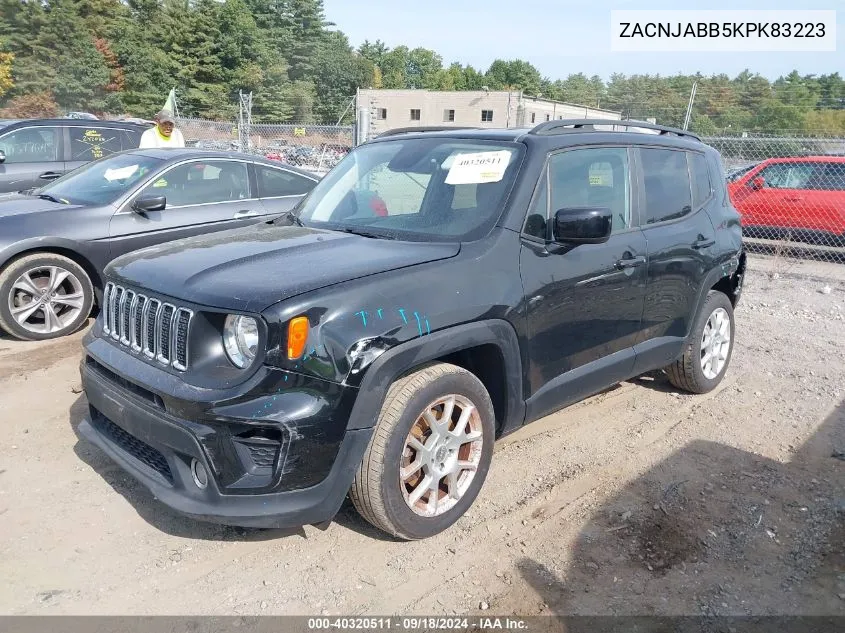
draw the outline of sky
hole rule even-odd
[[[807,4],[781,0],[687,1],[681,4],[676,1],[540,0],[429,0],[412,2],[392,0],[324,0],[326,17],[350,38],[350,43],[357,48],[363,41],[380,39],[390,47],[401,45],[433,49],[441,55],[445,65],[458,61],[485,71],[494,59],[524,59],[537,67],[543,76],[554,80],[579,72],[608,79],[611,73],[689,74],[699,71],[706,75],[724,73],[734,76],[746,68],[772,79],[797,69],[801,74],[845,73],[845,2],[839,0],[811,1]],[[800,9],[837,9],[837,52],[741,53],[615,53],[610,51],[610,9],[649,10],[686,9],[743,9],[747,10]]]

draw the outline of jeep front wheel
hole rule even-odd
[[[408,540],[427,538],[445,530],[458,520],[473,503],[482,486],[490,465],[495,437],[494,412],[490,397],[481,381],[471,373],[457,366],[439,363],[418,370],[395,382],[389,390],[368,448],[350,491],[352,502],[363,517],[375,526],[396,537]]]

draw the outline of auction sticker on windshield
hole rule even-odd
[[[450,185],[475,184],[481,184],[498,182],[502,180],[510,160],[511,152],[506,150],[498,151],[458,154],[454,158],[445,182]]]
[[[132,165],[120,168],[111,168],[106,170],[104,177],[107,181],[121,180],[125,179],[133,175],[138,169],[139,165]]]

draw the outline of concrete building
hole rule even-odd
[[[447,91],[359,89],[356,100],[356,108],[359,113],[368,112],[369,129],[365,131],[368,139],[390,129],[407,127],[453,125],[471,127],[529,127],[549,120],[591,118],[621,120],[620,112],[526,96],[518,91]]]

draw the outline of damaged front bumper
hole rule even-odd
[[[357,389],[268,367],[262,367],[250,380],[236,388],[219,391],[192,387],[173,375],[125,353],[100,338],[89,339],[81,366],[82,381],[90,409],[80,428],[81,433],[151,491],[160,501],[180,512],[202,520],[246,527],[291,527],[329,521],[341,507],[370,439],[372,428],[346,430]]]

